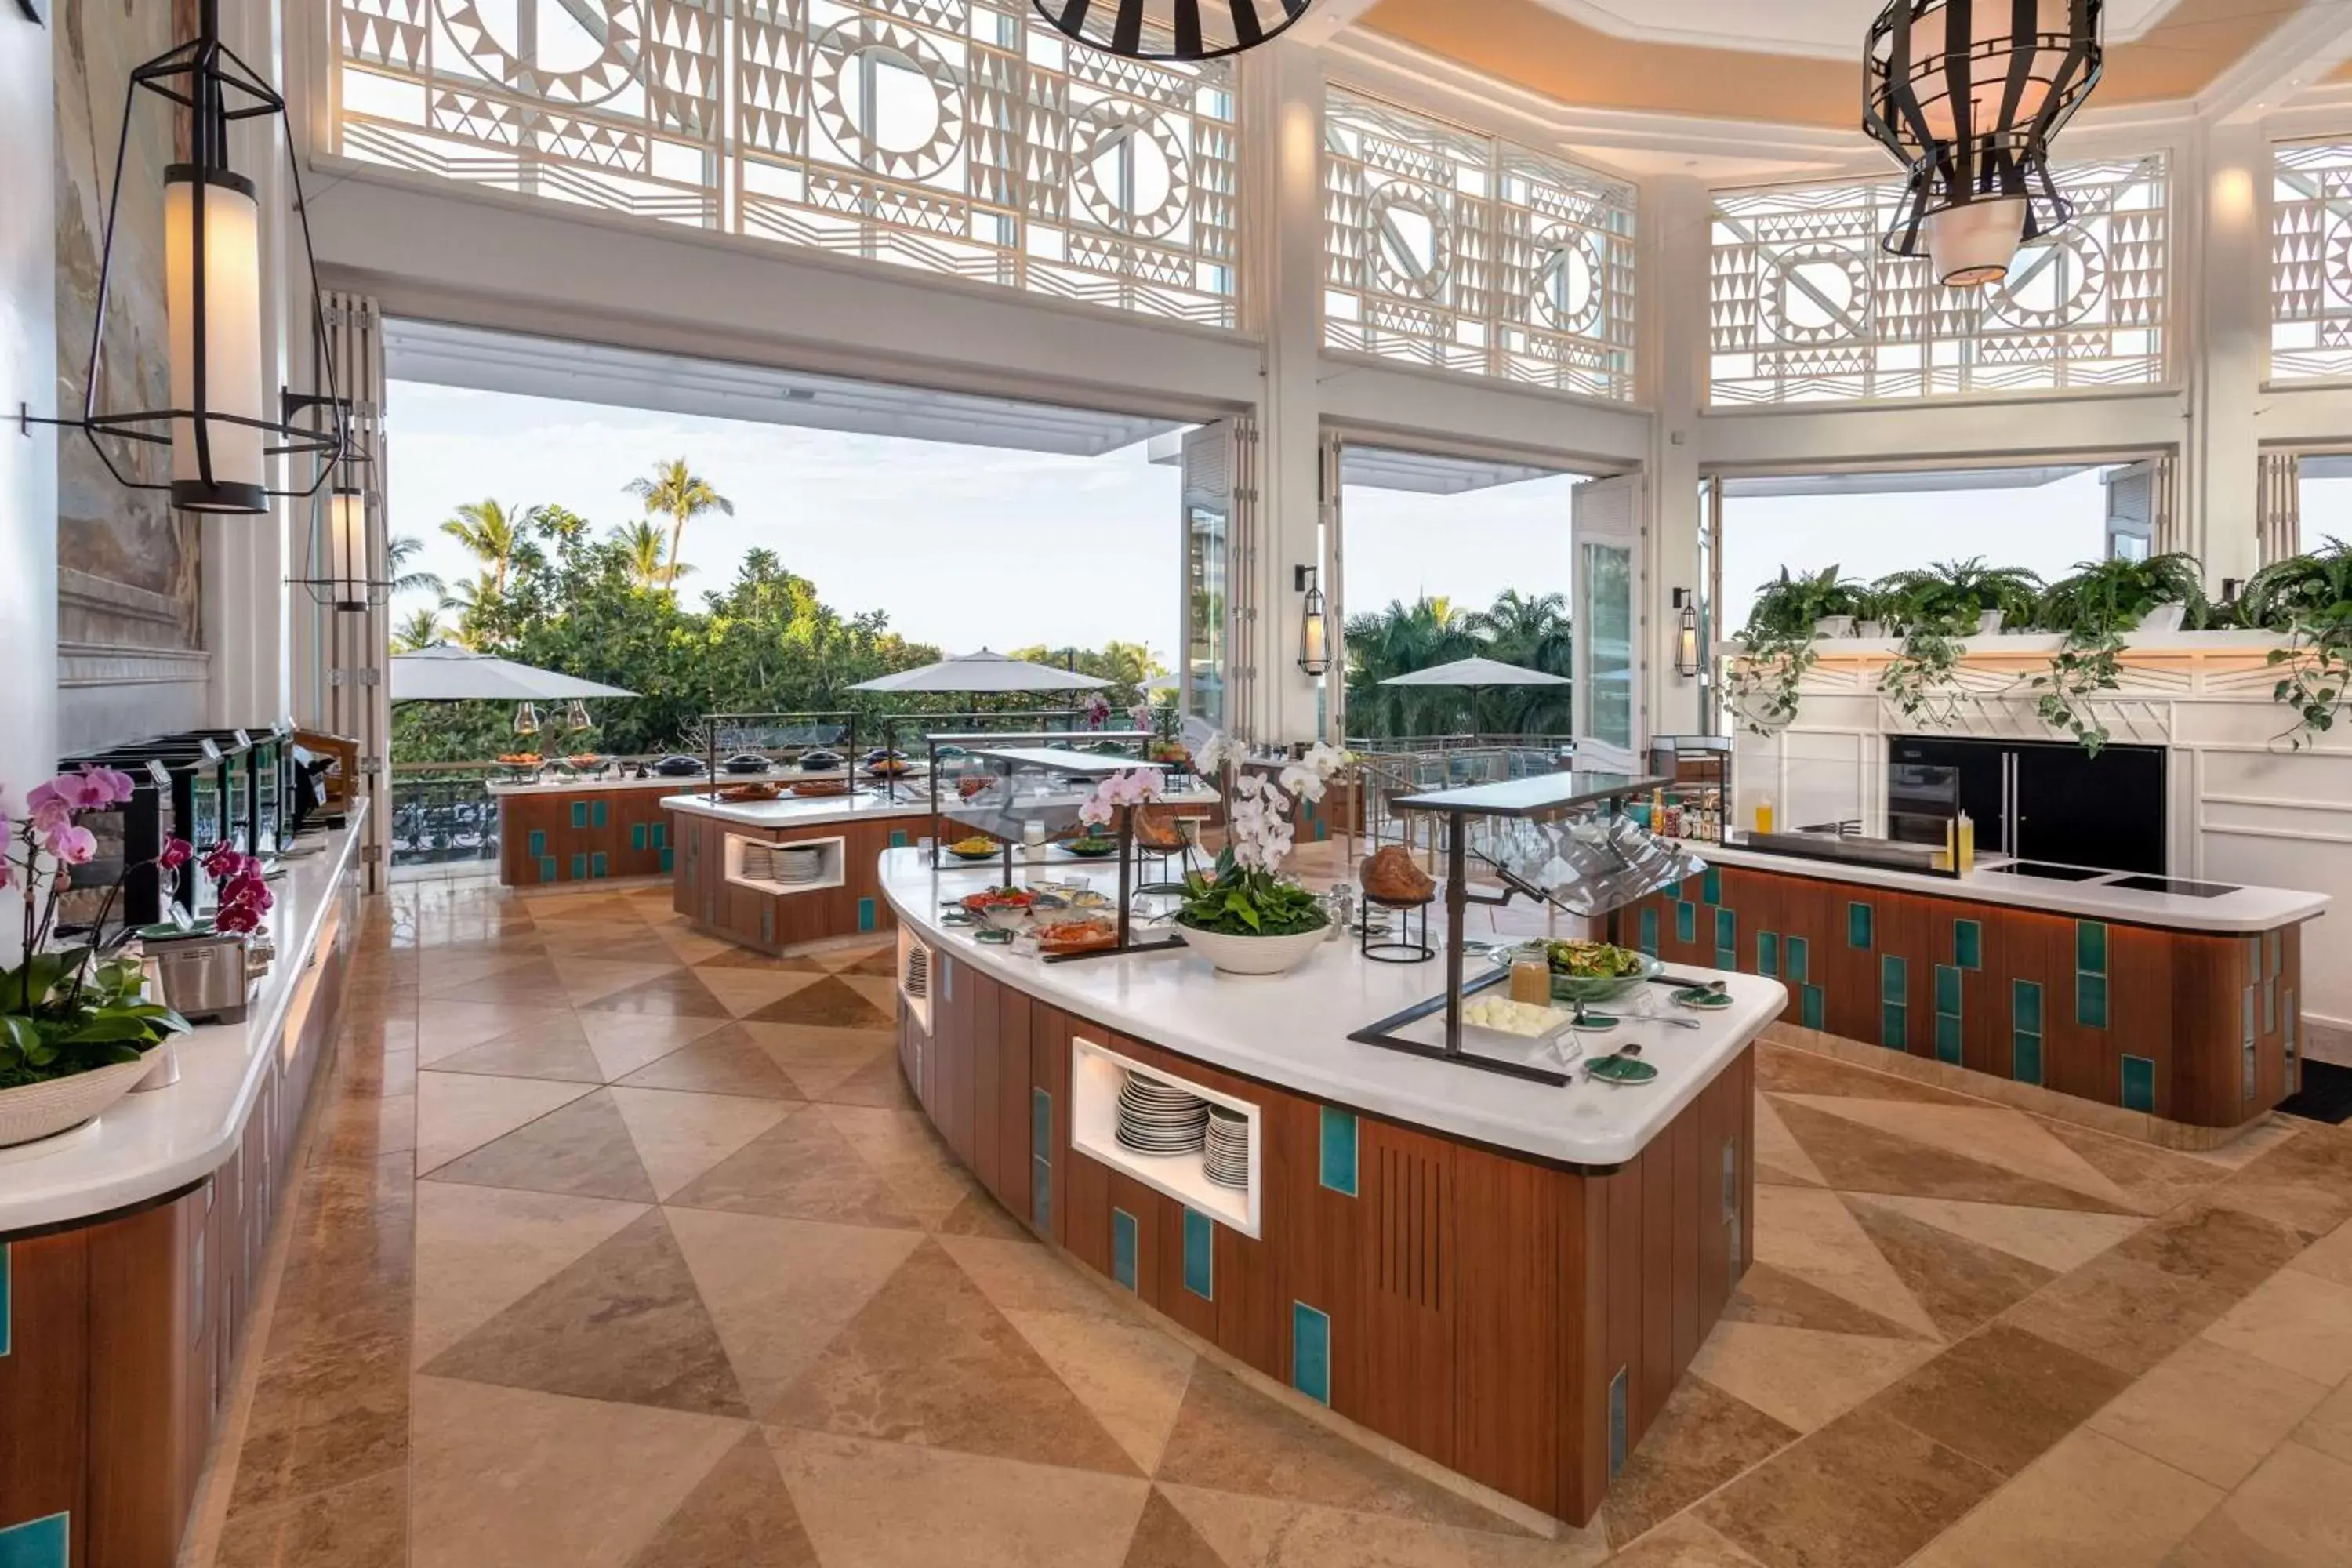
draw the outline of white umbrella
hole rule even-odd
[[[1143,683],[1141,689],[1147,694],[1174,693],[1181,689],[1181,677],[1175,673],[1154,677]]]
[[[1485,689],[1496,687],[1543,687],[1573,685],[1570,679],[1477,656],[1389,678],[1380,683],[1385,686],[1467,689],[1471,693],[1473,729],[1477,729],[1479,700]]]
[[[851,690],[884,693],[992,694],[1093,690],[1109,687],[1112,682],[1054,667],[1018,660],[985,649],[915,669],[899,672],[854,686]]]
[[[437,643],[391,658],[392,701],[491,700],[515,702],[564,701],[600,698],[632,698],[638,694],[623,689],[583,679],[442,643]]]

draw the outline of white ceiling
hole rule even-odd
[[[1189,423],[797,373],[411,320],[392,320],[383,327],[387,378],[686,415],[1091,458],[1122,448]]]
[[[1539,4],[1613,36],[1654,42],[1858,60],[1869,26],[1885,6],[1885,0],[1538,0]],[[2178,0],[2108,0],[2106,35],[2109,43],[2130,42],[2158,22]]]

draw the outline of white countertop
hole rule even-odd
[[[744,802],[712,801],[701,795],[681,795],[662,801],[663,809],[713,818],[748,827],[775,829],[843,823],[848,821],[894,820],[930,816],[931,807],[927,797],[919,795],[892,801],[880,794],[861,794],[804,799],[788,796],[770,801]]]
[[[919,851],[899,849],[881,858],[881,885],[901,921],[941,953],[1111,1030],[1269,1084],[1407,1124],[1562,1163],[1613,1166],[1633,1158],[1784,1009],[1787,993],[1773,980],[1675,965],[1675,972],[1724,979],[1734,999],[1732,1008],[1697,1016],[1697,1031],[1635,1022],[1612,1034],[1580,1036],[1588,1056],[1605,1055],[1630,1037],[1662,1073],[1652,1084],[1624,1089],[1589,1081],[1556,1088],[1350,1041],[1348,1035],[1444,990],[1444,959],[1404,966],[1368,962],[1345,939],[1327,943],[1288,975],[1263,979],[1221,975],[1198,954],[1180,951],[1051,965],[975,942],[970,930],[940,923],[940,902],[991,885],[989,870],[934,869]],[[1642,993],[1663,1010],[1669,992],[1654,984]]]
[[[493,779],[487,782],[488,792],[494,795],[552,795],[624,790],[689,790],[706,787],[708,775],[699,772],[694,774],[643,778],[576,776],[540,780]]]
[[[1699,858],[1725,866],[1945,898],[1970,900],[2097,921],[2194,931],[2241,934],[2273,930],[2319,917],[2332,902],[2328,895],[2213,881],[2237,889],[2217,897],[2204,898],[2112,886],[2112,879],[2127,874],[2099,872],[2102,880],[2061,881],[1994,870],[2004,860],[1989,857],[1972,872],[1958,879],[1696,842],[1688,847]]]
[[[170,1088],[126,1096],[89,1125],[53,1140],[0,1152],[0,1234],[98,1215],[167,1194],[212,1174],[238,1149],[291,1000],[306,978],[336,889],[357,853],[367,803],[360,802],[319,853],[288,862],[287,875],[270,883],[276,904],[265,922],[277,943],[277,960],[257,984],[243,1025],[200,1026],[177,1041],[181,1080]]]

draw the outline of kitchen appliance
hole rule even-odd
[[[676,778],[702,775],[706,765],[698,759],[680,754],[672,754],[664,757],[652,764],[652,771],[656,776]]]
[[[199,863],[202,852],[220,841],[230,832],[227,806],[230,781],[227,763],[210,741],[158,740],[119,749],[98,760],[154,784],[158,791],[159,835],[183,838],[200,853],[179,869],[175,879],[158,879],[158,919],[164,905],[176,902],[193,914],[211,907],[211,886]]]
[[[153,864],[165,838],[170,779],[168,773],[149,771],[142,759],[125,759],[110,752],[62,759],[60,771],[71,771],[86,764],[121,771],[132,780],[131,800],[103,811],[86,811],[78,817],[79,825],[91,832],[99,846],[95,858],[77,868],[58,908],[61,923],[104,937],[96,928],[103,910],[107,931],[152,923],[163,918],[165,877]],[[123,883],[110,910],[106,901],[119,877]]]
[[[1897,841],[1943,845],[1946,821],[1962,810],[1975,822],[1978,854],[2162,877],[2169,871],[2167,829],[2168,753],[2162,746],[2109,745],[2094,757],[2076,743],[1912,737],[1889,742],[1888,835]]]
[[[183,935],[150,935],[143,945],[152,977],[150,994],[190,1021],[232,1024],[245,1021],[249,995],[247,942],[243,935],[203,931]]]
[[[164,745],[176,745],[200,741],[211,742],[225,765],[225,834],[242,852],[258,857],[265,853],[259,828],[262,794],[258,770],[263,760],[247,730],[196,730],[165,737]]]
[[[1722,843],[1726,827],[1725,815],[1735,797],[1732,788],[1734,746],[1729,737],[1699,735],[1654,736],[1649,748],[1647,773],[1669,781],[1662,794],[1668,805],[1679,806],[1680,837]],[[1652,824],[1653,829],[1662,829],[1664,824]]]
[[[764,774],[770,771],[771,765],[768,757],[753,752],[740,752],[728,758],[721,763],[721,771],[730,775],[743,775]]]

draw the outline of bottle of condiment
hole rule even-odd
[[[1510,972],[1509,991],[1513,1001],[1538,1005],[1549,1005],[1551,999],[1549,963],[1543,958],[1521,958],[1515,962]]]
[[[1976,857],[1975,826],[1972,819],[1964,810],[1958,818],[1958,851],[1957,868],[1963,877],[1973,872]]]

